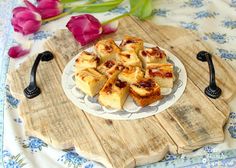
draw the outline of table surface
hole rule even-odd
[[[16,34],[14,34],[10,23],[11,13],[11,9],[20,4],[20,1],[14,0],[0,0],[0,93],[0,148],[1,154],[0,165],[10,168],[15,167],[41,168],[48,167],[54,168],[73,167],[71,168],[82,167],[89,168],[102,166],[92,161],[83,158],[72,149],[67,151],[61,151],[52,148],[42,141],[34,137],[29,137],[25,136],[22,122],[18,115],[17,108],[19,101],[13,97],[9,91],[8,85],[5,81],[8,70],[17,67],[22,62],[26,60],[28,56],[38,52],[43,51],[42,44],[46,38],[52,36],[54,31],[58,29],[64,28],[69,18],[69,16],[42,26],[42,28],[36,34],[24,38]],[[212,47],[217,55],[219,55],[224,61],[228,61],[232,67],[236,70],[236,50],[232,47],[236,45],[236,0],[182,0],[177,2],[173,0],[159,0],[154,2],[154,17],[151,19],[157,24],[177,26],[192,30],[198,32],[202,39]],[[215,145],[208,145],[191,153],[179,155],[167,154],[165,158],[160,162],[149,165],[141,166],[144,167],[231,167],[236,167],[236,109],[236,100],[231,101],[231,111],[229,120],[225,127],[225,142]],[[16,43],[22,43],[26,46],[32,45],[32,52],[27,56],[21,59],[15,60],[9,60],[7,54],[9,47]],[[128,11],[129,7],[125,1],[119,8],[102,14],[93,14],[102,21]]]

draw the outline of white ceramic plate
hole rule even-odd
[[[74,73],[75,69],[74,67],[75,61],[78,56],[75,56],[66,66],[63,72],[62,77],[62,86],[65,93],[68,98],[77,106],[84,111],[93,115],[108,119],[119,120],[129,120],[147,117],[158,113],[165,110],[176,102],[180,98],[183,93],[185,89],[187,80],[187,76],[186,71],[184,66],[178,58],[168,51],[162,48],[160,48],[166,52],[168,58],[168,62],[174,64],[174,68],[175,78],[174,85],[173,89],[167,90],[163,89],[161,94],[165,94],[164,98],[145,107],[141,107],[135,104],[135,103],[130,96],[127,99],[122,110],[113,109],[109,109],[99,104],[97,100],[97,96],[91,97],[85,94],[76,87],[74,79]],[[145,47],[154,47],[156,46],[145,42]],[[85,50],[89,52],[93,51],[92,47]],[[117,44],[120,44],[120,41],[116,41]]]

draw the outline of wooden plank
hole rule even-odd
[[[157,26],[149,21],[142,22],[136,19],[134,19],[143,29],[148,34],[152,32],[150,36],[157,44],[170,51],[174,54],[178,56],[178,57],[184,64],[188,73],[189,78],[193,79],[193,81],[203,92],[205,88],[209,83],[209,78],[208,67],[207,63],[203,63],[199,61],[196,61],[196,56],[198,52],[202,50],[206,50],[210,52],[212,51],[206,44],[202,42],[198,35],[194,32],[187,30],[179,28],[168,26]],[[222,96],[225,101],[229,102],[234,95],[236,91],[236,87],[234,87],[236,83],[236,79],[235,72],[229,64],[225,61],[223,61],[219,56],[214,56],[213,60],[216,71],[216,77],[217,83],[223,90]],[[216,104],[214,105],[219,105],[219,101],[223,99],[211,100]],[[217,108],[224,108],[226,107],[221,105]]]
[[[8,79],[11,86],[11,93],[21,99],[19,107],[20,113],[24,123],[26,133],[29,135],[35,136],[56,148],[63,149],[74,147],[85,157],[93,156],[93,159],[105,164],[110,167],[110,162],[90,124],[82,111],[77,108],[68,100],[63,91],[60,83],[61,77],[61,72],[55,60],[45,63],[43,62],[39,65],[37,73],[37,80],[42,92],[43,93],[33,99],[26,99],[23,95],[23,89],[28,85],[29,79],[29,74],[35,57],[32,57],[20,66],[21,67],[10,74]]]
[[[136,166],[151,163],[156,162],[162,159],[169,150],[172,153],[177,153],[177,147],[176,145],[169,136],[166,132],[160,125],[155,117],[149,117],[145,119],[134,120],[130,121],[109,121],[114,127],[118,133],[128,146],[129,151],[130,151],[135,159],[136,163]]]
[[[203,93],[199,92],[199,88],[196,87],[193,82],[189,79],[186,87],[184,95],[175,103],[175,105],[167,109],[167,112],[163,112],[159,114],[155,115],[159,121],[161,125],[165,128],[168,133],[178,146],[179,149],[178,152],[179,153],[185,149],[189,151],[189,150],[193,150],[198,148],[204,144],[214,143],[218,143],[224,140],[223,132],[222,128],[225,122],[225,117],[222,112],[218,110],[210,100],[206,98],[206,97]]]

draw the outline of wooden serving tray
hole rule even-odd
[[[169,150],[172,153],[186,153],[210,143],[221,143],[224,139],[223,127],[227,120],[229,115],[229,109],[228,102],[232,97],[236,90],[236,80],[235,73],[231,67],[217,56],[213,57],[216,71],[217,83],[221,88],[223,92],[222,96],[218,99],[211,99],[205,96],[203,92],[209,81],[208,65],[197,60],[196,55],[200,50],[212,51],[201,40],[196,34],[190,31],[178,28],[167,26],[157,26],[148,21],[142,22],[130,17],[120,20],[119,30],[115,33],[108,36],[116,40],[121,40],[125,34],[137,36],[143,38],[147,43],[156,44],[168,50],[177,56],[186,67],[188,78],[187,85],[184,93],[180,99],[173,106],[158,114],[147,118],[129,121],[116,121],[108,120],[96,117],[84,112],[79,109],[68,100],[63,91],[61,84],[61,75],[64,68],[68,61],[80,51],[84,49],[79,46],[74,40],[71,34],[66,30],[60,30],[51,39],[46,42],[45,46],[54,53],[55,58],[52,61],[40,64],[37,73],[37,82],[42,91],[40,95],[33,99],[26,99],[23,94],[23,89],[28,85],[29,79],[29,74],[35,57],[30,58],[16,70],[9,74],[9,82],[12,93],[22,101],[19,107],[20,114],[24,122],[26,134],[38,137],[55,148],[64,149],[75,147],[78,153],[87,158],[93,160],[100,162],[107,167],[121,168],[126,167],[133,167],[158,161],[162,159]]]

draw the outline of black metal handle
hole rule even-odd
[[[35,60],[35,61],[31,70],[30,77],[30,82],[27,88],[24,89],[24,93],[26,97],[30,99],[35,97],[39,95],[41,92],[40,88],[37,86],[36,79],[36,74],[38,66],[40,62],[40,60],[43,61],[51,61],[49,60],[53,59],[53,55],[50,51],[47,51],[43,52],[39,54],[38,55]]]
[[[220,88],[216,85],[215,76],[215,70],[214,65],[212,59],[212,55],[209,53],[205,51],[200,51],[197,55],[197,59],[203,62],[206,62],[207,60],[208,64],[210,73],[210,81],[209,86],[205,88],[205,94],[209,97],[213,98],[214,99],[218,98],[221,94],[222,92]]]

